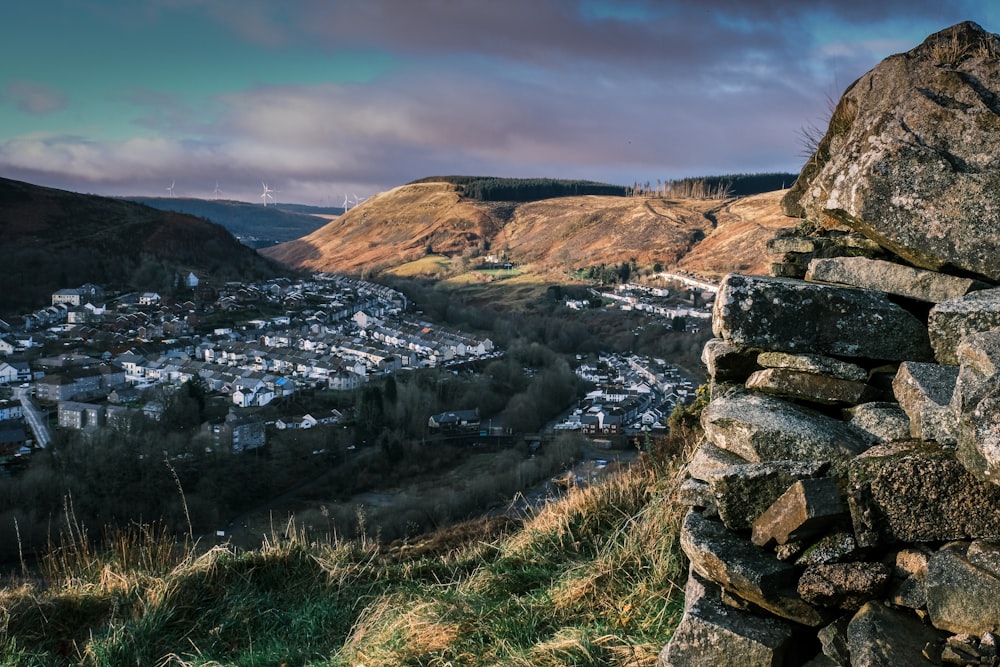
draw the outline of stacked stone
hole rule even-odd
[[[804,279],[730,274],[722,284],[713,313],[713,338],[702,353],[712,381],[712,399],[702,413],[704,438],[688,465],[679,500],[690,507],[682,528],[681,545],[691,564],[683,619],[660,657],[660,665],[881,665],[1000,664],[997,647],[1000,630],[1000,289],[981,281],[864,257],[812,258]]]

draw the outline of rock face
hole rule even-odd
[[[733,664],[879,666],[1000,664],[1000,288],[1000,114],[1000,39],[967,22],[937,34],[909,53],[890,58],[847,90],[834,115],[829,132],[784,201],[787,211],[808,220],[768,246],[779,256],[770,277],[729,275],[722,285],[713,312],[714,341],[706,347],[712,398],[700,415],[705,437],[687,469],[692,484],[701,484],[682,528],[681,541],[695,574],[722,590],[720,607],[692,606],[659,661],[662,666]]]
[[[967,21],[935,34],[907,53],[889,57],[849,87],[832,114],[829,129],[783,202],[786,214],[803,217],[824,226],[847,225],[915,266],[937,270],[952,267],[983,276],[995,282],[1000,278],[1000,156],[994,148],[1000,140],[1000,38]]]

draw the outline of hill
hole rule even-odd
[[[227,200],[208,200],[191,198],[137,197],[124,198],[156,209],[189,214],[221,225],[243,243],[253,248],[262,248],[296,239],[311,233],[345,211],[339,207],[314,207],[296,204],[280,203],[270,206]]]
[[[764,274],[769,260],[763,250],[774,229],[797,224],[780,212],[781,191],[735,199],[672,199],[659,196],[628,197],[592,195],[560,197],[526,202],[486,202],[464,196],[461,185],[445,180],[407,184],[375,196],[307,236],[261,251],[267,256],[294,268],[369,275],[414,261],[432,252],[470,259],[491,254],[518,264],[525,271],[554,280],[563,280],[578,268],[631,261],[642,267],[680,268],[707,277],[718,277],[733,269]]]
[[[48,295],[58,289],[90,282],[131,289],[169,290],[178,276],[193,271],[202,278],[229,279],[279,276],[284,272],[278,265],[259,256],[254,250],[239,243],[224,227],[191,216],[158,210],[132,202],[47,188],[0,178],[0,264],[6,269],[0,273],[0,314],[14,314],[32,310],[48,302]]]

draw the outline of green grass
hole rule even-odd
[[[84,535],[64,535],[62,547],[44,560],[41,577],[0,590],[0,665],[202,665],[346,667],[388,665],[652,665],[680,616],[686,568],[676,540],[682,510],[671,500],[678,459],[656,467],[648,459],[592,487],[575,489],[524,520],[512,533],[467,538],[461,545],[432,534],[408,550],[385,551],[374,544],[308,542],[301,531],[292,530],[290,539],[272,538],[256,550],[239,552],[226,545],[201,552],[190,545],[175,545],[154,529],[110,533],[101,551],[80,545]]]

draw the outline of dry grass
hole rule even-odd
[[[655,465],[648,459],[591,487],[575,489],[540,510],[512,534],[508,523],[480,528],[468,525],[455,533],[470,538],[463,544],[442,536],[447,548],[385,554],[376,546],[357,543],[310,543],[294,523],[276,529],[260,549],[241,552],[226,544],[208,549],[178,548],[154,528],[110,533],[101,548],[61,545],[47,567],[53,580],[10,587],[0,592],[0,665],[307,665],[334,667],[417,665],[652,665],[680,615],[685,566],[677,544],[681,510],[670,501],[679,458],[666,458]]]

